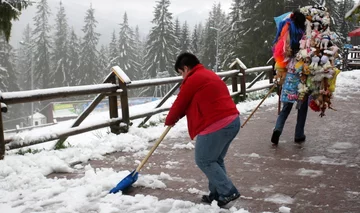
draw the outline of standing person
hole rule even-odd
[[[240,123],[239,112],[229,93],[227,86],[215,73],[205,68],[199,61],[196,56],[190,53],[182,53],[177,58],[175,65],[175,70],[184,78],[179,93],[166,118],[165,125],[172,126],[180,119],[186,115],[189,135],[193,140],[196,136],[195,155],[195,161],[197,165],[208,178],[209,195],[203,195],[202,200],[204,202],[210,203],[215,199],[220,207],[240,197],[240,193],[227,175],[224,162],[224,159],[231,143],[240,130]]]
[[[305,26],[306,16],[296,9],[287,20],[282,21],[279,25],[274,45],[273,54],[276,63],[275,65],[275,69],[277,73],[277,84],[282,85],[282,91],[280,96],[283,107],[277,119],[275,127],[270,141],[275,145],[277,145],[284,126],[288,116],[290,113],[294,103],[299,102],[297,107],[298,111],[294,142],[299,143],[304,142],[306,138],[304,131],[308,108],[307,96],[304,97],[302,101],[297,101],[298,93],[298,86],[301,81],[300,75],[295,68],[296,60],[296,55],[300,49],[300,40],[302,39],[305,32]]]

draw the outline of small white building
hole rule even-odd
[[[47,119],[46,116],[38,112],[37,111],[34,115],[33,113],[33,120],[31,125],[32,115],[28,116],[28,119],[30,126],[35,126],[42,125],[47,123]]]

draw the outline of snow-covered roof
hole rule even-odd
[[[42,114],[38,112],[37,112],[33,114],[33,118],[36,119],[46,118],[47,117]],[[31,116],[32,115],[28,116],[30,119]]]

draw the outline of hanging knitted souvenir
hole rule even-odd
[[[301,74],[302,78],[301,84],[299,84],[299,101],[301,102],[300,98],[304,96],[305,93],[309,93],[309,107],[315,111],[321,111],[320,116],[324,116],[327,108],[332,109],[331,103],[332,93],[335,89],[336,76],[339,72],[334,65],[334,60],[337,55],[338,48],[335,44],[336,38],[335,33],[330,31],[330,16],[327,10],[327,8],[319,6],[307,6],[300,9],[300,11],[307,17],[305,34],[303,38],[303,43],[306,45],[300,45],[300,50],[297,57],[305,61]],[[304,60],[305,51],[307,55]]]

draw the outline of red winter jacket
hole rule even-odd
[[[202,64],[198,64],[189,72],[183,81],[179,93],[166,118],[165,125],[173,125],[186,114],[187,118],[188,128],[189,134],[192,139],[208,126],[230,115],[239,114],[239,112],[229,93],[227,86],[215,73],[205,68]]]

